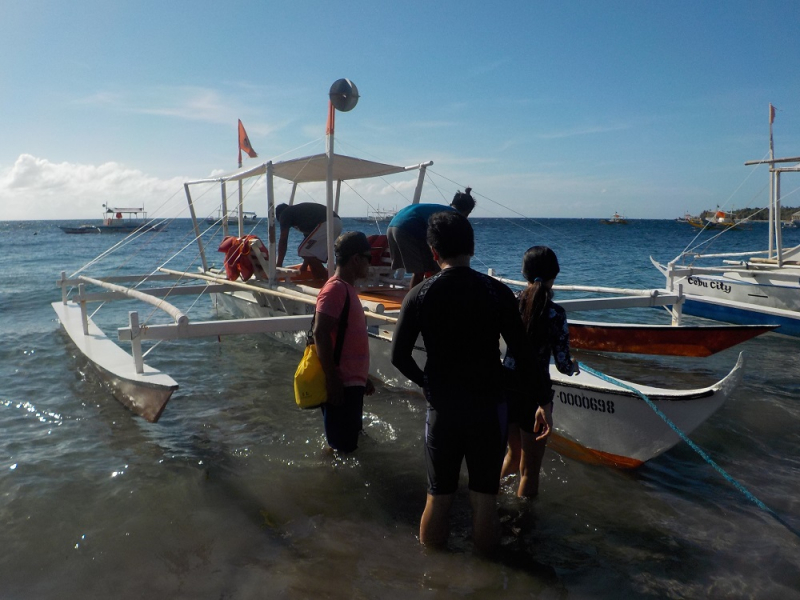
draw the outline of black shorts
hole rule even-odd
[[[527,381],[527,386],[520,383],[513,369],[504,369],[506,388],[509,406],[508,410],[509,422],[518,425],[521,430],[532,433],[535,422],[535,414],[539,406],[552,401],[554,393],[550,376],[548,371],[543,371]]]
[[[478,493],[497,494],[507,440],[507,406],[505,402],[467,408],[463,406],[439,411],[428,405],[425,442],[428,483],[428,493],[432,495],[452,494],[457,491],[462,461],[466,459],[469,476],[469,489]]]
[[[521,394],[510,394],[508,414],[509,423],[515,424],[522,430],[532,434],[535,423],[535,414],[539,406],[538,400],[548,398],[551,402],[554,395],[554,390],[550,387],[545,390],[541,390],[537,395],[535,399],[529,395]]]
[[[362,386],[346,386],[344,390],[344,403],[338,407],[324,402],[321,407],[326,438],[329,446],[335,450],[346,453],[356,450],[359,435],[362,429],[363,400],[366,388]]]

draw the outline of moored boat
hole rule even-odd
[[[120,233],[147,232],[154,232],[163,231],[166,227],[166,221],[149,221],[143,207],[131,208],[125,208],[111,207],[104,203],[104,209],[102,221],[98,224],[83,224],[79,226],[58,226],[61,230],[68,234]]]
[[[242,211],[242,219],[244,223],[252,225],[258,223],[258,218],[256,212],[248,211]],[[210,216],[205,219],[206,224],[217,224],[223,222],[223,214],[220,209],[216,217]],[[238,214],[235,210],[228,213],[227,220],[230,222],[236,222],[238,219]]]
[[[608,224],[627,224],[627,219],[623,216],[616,212],[615,212],[611,218],[607,219],[601,219],[601,223]]]
[[[335,103],[342,100],[332,91],[325,153],[275,162],[271,161],[226,176],[185,182],[184,187],[195,233],[201,270],[175,270],[160,266],[152,273],[101,278],[82,274],[61,278],[62,300],[53,307],[78,349],[112,381],[118,381],[115,396],[136,413],[151,421],[157,421],[177,384],[170,379],[159,378],[144,362],[142,343],[200,337],[267,333],[300,349],[305,345],[305,336],[322,282],[309,279],[308,275],[293,268],[277,268],[274,218],[276,179],[291,183],[290,204],[299,184],[325,183],[329,228],[335,208],[333,189],[350,180],[415,174],[416,182],[412,203],[419,203],[429,161],[409,166],[392,165],[336,154],[333,147]],[[258,263],[255,280],[229,280],[224,271],[210,266],[194,206],[192,191],[197,186],[221,186],[223,193],[251,178],[265,179],[268,242],[245,238],[246,231],[239,229],[239,239],[253,248],[247,259]],[[407,286],[405,279],[396,279],[389,266],[376,259],[358,291],[368,324],[371,376],[390,386],[416,389],[393,366],[389,359],[393,330]],[[637,432],[639,413],[635,408],[616,411],[616,402],[625,404],[630,393],[587,376],[565,379],[554,373],[557,393],[589,398],[585,421],[595,418],[591,398],[603,400],[606,411],[598,431],[605,431],[607,417],[616,413],[617,431]],[[128,312],[128,325],[116,329],[120,341],[131,343],[131,353],[101,350],[114,343],[96,328],[86,306],[91,303],[114,304],[117,300],[137,300],[149,304],[169,316],[169,323],[140,323],[137,311]],[[641,462],[668,449],[667,441],[655,447],[650,441],[641,449],[642,438],[630,434],[622,448],[606,437],[584,438],[583,425],[566,418],[557,430],[561,437],[590,450]],[[699,409],[686,400],[717,395],[718,407],[734,383],[685,393],[630,384],[657,397],[683,399],[674,403],[676,421],[695,428],[714,411]],[[235,318],[195,322],[166,299],[208,295],[218,311]],[[631,297],[628,304],[637,306],[678,301],[678,296]],[[424,346],[414,349],[420,363],[424,362]],[[333,235],[328,234],[328,256],[333,256]],[[647,425],[648,432],[656,432],[655,426]],[[99,291],[86,291],[91,286]]]
[[[356,217],[355,220],[359,222],[372,223],[389,223],[394,217],[397,212],[397,209],[379,209],[370,210],[365,217]]]
[[[761,251],[706,254],[690,247],[665,265],[650,257],[654,265],[665,277],[667,290],[675,290],[681,285],[685,293],[684,313],[731,323],[746,324],[779,324],[776,333],[800,337],[800,246],[783,249],[781,221],[780,176],[785,173],[796,173],[800,171],[800,157],[774,158],[772,147],[772,119],[770,119],[770,156],[767,160],[748,161],[745,165],[768,165],[771,179],[769,205],[768,250]],[[718,263],[708,265],[709,259]]]
[[[101,233],[100,228],[95,225],[84,224],[79,226],[67,226],[59,225],[59,228],[66,233],[71,234],[92,234]]]

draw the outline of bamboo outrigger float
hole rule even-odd
[[[299,184],[312,182],[325,183],[329,230],[336,210],[342,181],[418,172],[412,203],[419,203],[429,161],[404,167],[334,154],[333,146],[335,107],[352,108],[358,92],[347,80],[339,80],[331,90],[325,153],[279,162],[270,161],[225,177],[190,181],[184,187],[201,264],[200,272],[162,268],[141,276],[97,277],[63,275],[58,283],[62,290],[62,300],[52,304],[66,331],[81,352],[106,376],[115,397],[137,414],[155,423],[178,385],[170,376],[144,364],[143,342],[266,333],[302,349],[306,335],[322,281],[314,281],[294,268],[279,268],[276,264],[275,205],[275,177],[291,183],[290,205]],[[610,463],[632,467],[661,453],[679,441],[662,432],[666,425],[641,417],[636,398],[629,391],[586,374],[573,379],[564,377],[552,369],[558,397],[580,415],[579,419],[565,418],[556,424],[556,433],[570,444],[613,457]],[[221,188],[221,214],[229,215],[227,185],[238,185],[238,238],[245,240],[242,181],[255,177],[264,177],[268,234],[266,257],[261,251],[264,245],[259,239],[248,240],[257,278],[246,282],[228,280],[224,270],[209,267],[192,193],[193,186],[215,184]],[[408,285],[403,275],[378,259],[361,285],[358,293],[364,308],[370,341],[370,375],[388,385],[410,388],[414,386],[395,369],[389,359],[393,330]],[[721,382],[700,390],[678,390],[643,388],[671,406],[664,412],[691,429],[699,425],[723,403],[741,377],[741,362]],[[616,297],[560,301],[569,312],[640,306],[671,306],[674,323],[680,324],[682,293],[662,290],[617,290],[605,288],[585,288],[594,292],[622,294]],[[168,317],[168,323],[140,323],[138,312],[130,312],[128,324],[118,329],[118,341],[132,344],[130,355],[105,336],[92,320],[86,305],[132,299],[148,304]],[[194,322],[166,298],[209,295],[218,311],[236,318]],[[598,406],[604,406],[608,424],[596,429],[602,435],[588,436],[579,421],[599,418]],[[647,438],[664,440],[641,448],[641,430]],[[425,362],[423,346],[414,350],[419,363]],[[333,256],[333,234],[328,232],[328,256]],[[624,347],[625,337],[633,339],[629,332],[620,336],[617,351]],[[628,351],[642,351],[646,345],[638,341]],[[741,329],[727,346],[742,339]],[[228,235],[228,220],[223,218],[224,235]]]

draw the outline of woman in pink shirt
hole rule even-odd
[[[326,376],[327,402],[321,405],[326,437],[331,448],[344,453],[354,451],[357,447],[358,436],[362,428],[363,396],[374,393],[374,386],[368,377],[369,367],[369,347],[365,316],[354,285],[355,281],[367,275],[371,257],[370,244],[362,232],[346,232],[335,241],[336,271],[319,293],[316,305],[313,334],[319,358]],[[340,328],[344,324],[340,356],[335,357]]]

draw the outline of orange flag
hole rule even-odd
[[[252,147],[241,120],[238,120],[239,156],[238,154],[239,166],[240,168],[242,164],[242,149],[247,153],[249,157],[254,158],[258,156]]]

